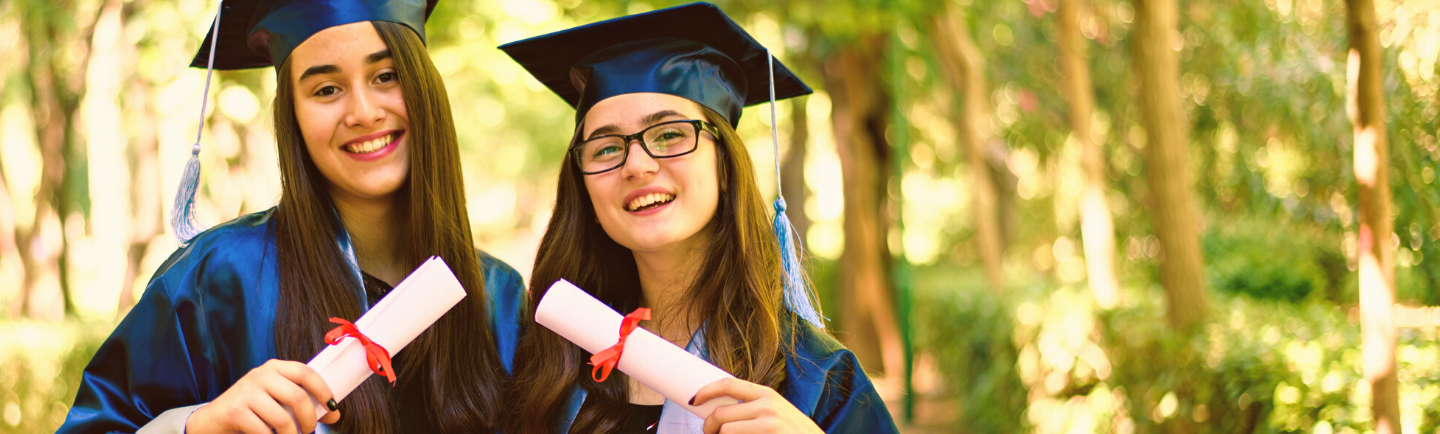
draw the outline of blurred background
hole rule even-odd
[[[1440,188],[1436,188],[1440,20],[1437,0],[1245,0],[1148,4],[1146,0],[717,0],[722,7],[817,91],[777,105],[783,184],[831,330],[859,355],[907,433],[1366,432],[1435,432],[1440,425],[1440,309],[1440,258]],[[193,141],[204,89],[204,70],[186,68],[216,12],[216,0],[0,0],[0,311],[0,432],[52,432],[64,418],[85,364],[177,244],[166,222],[178,180]],[[479,245],[528,275],[540,234],[548,220],[573,112],[494,46],[580,24],[680,4],[676,1],[442,0],[428,24],[430,55],[445,78],[460,135],[470,218]],[[280,193],[271,123],[274,71],[217,72],[202,138],[199,218],[207,226],[271,207]],[[747,108],[740,130],[752,153],[763,192],[775,192],[768,107]],[[1376,26],[1346,24],[1367,10]],[[1383,363],[1367,378],[1368,351]]]

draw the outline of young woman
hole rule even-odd
[[[321,421],[341,432],[489,432],[499,425],[501,386],[511,369],[524,293],[521,278],[510,266],[474,248],[466,214],[457,141],[444,86],[423,45],[423,25],[429,9],[423,2],[388,2],[374,0],[274,1],[254,3],[226,0],[218,24],[217,68],[276,66],[278,75],[274,112],[283,188],[278,206],[228,222],[195,236],[160,267],[140,301],[105,342],[84,372],[76,402],[60,432],[132,432],[136,431],[285,433],[319,430],[310,396],[332,408]],[[395,386],[375,375],[336,405],[328,385],[305,363],[322,349],[331,316],[353,321],[432,254],[442,257],[468,292],[463,300],[394,358]],[[203,49],[196,62],[204,66],[210,50]]]
[[[576,108],[577,128],[560,171],[556,208],[538,252],[531,285],[532,303],[538,303],[554,280],[566,278],[623,314],[647,306],[653,314],[642,326],[736,376],[701,388],[691,405],[728,395],[743,403],[721,407],[703,421],[669,403],[653,390],[616,371],[608,382],[593,381],[584,351],[545,328],[528,327],[516,356],[528,361],[518,368],[506,398],[513,404],[505,430],[512,433],[723,432],[728,433],[897,432],[887,410],[852,353],[820,329],[819,317],[807,315],[808,297],[787,286],[781,246],[771,228],[749,155],[734,129],[744,105],[766,100],[768,53],[713,5],[695,4],[592,24],[500,47]],[[811,92],[781,66],[774,85],[782,98]]]

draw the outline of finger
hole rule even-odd
[[[237,416],[229,421],[230,426],[245,434],[271,434],[272,431],[254,412],[244,409],[238,412]]]
[[[290,413],[276,401],[267,395],[265,396],[257,396],[251,399],[248,403],[250,410],[261,419],[261,420],[278,434],[298,434],[298,432],[295,420]]]
[[[286,377],[279,375],[272,375],[261,379],[261,385],[269,396],[275,401],[292,410],[297,429],[303,433],[313,432],[318,418],[315,411],[310,394]]]
[[[726,378],[711,383],[701,388],[690,402],[691,406],[699,406],[712,399],[722,396],[729,396],[744,402],[753,401],[766,396],[767,392],[773,393],[772,389],[742,380],[734,378]]]
[[[303,388],[319,402],[324,403],[334,398],[334,394],[323,378],[313,369],[303,363],[292,361],[286,361],[277,367],[277,371],[295,384]]]
[[[327,412],[324,416],[320,418],[319,422],[326,424],[333,424],[338,423],[341,417],[341,413],[338,410],[334,411]]]
[[[754,420],[744,420],[727,423],[718,430],[716,434],[755,434],[779,432],[777,427],[773,420],[765,419],[758,419]]]
[[[752,420],[767,414],[772,414],[765,400],[749,401],[741,404],[727,405],[718,407],[705,419],[704,432],[711,433],[720,431],[723,426],[740,421]]]

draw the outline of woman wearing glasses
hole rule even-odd
[[[551,283],[565,278],[622,313],[649,307],[653,319],[640,325],[736,376],[704,387],[693,399],[691,405],[728,395],[743,403],[719,408],[703,421],[620,372],[603,382],[592,381],[583,350],[544,328],[528,327],[516,355],[522,360],[506,397],[513,405],[506,431],[513,433],[589,432],[701,432],[711,433],[896,432],[892,419],[853,355],[826,333],[803,288],[786,285],[787,274],[749,155],[735,131],[743,106],[767,99],[767,52],[712,4],[694,4],[582,26],[500,47],[576,108],[577,127],[560,174],[555,210],[541,244],[532,276],[532,311]],[[806,94],[811,90],[778,64],[775,89],[781,99]]]
[[[354,433],[427,432],[489,432],[500,424],[502,385],[510,372],[524,296],[520,275],[501,261],[475,249],[466,213],[455,129],[444,86],[424,47],[424,25],[435,0],[227,0],[195,64],[223,69],[275,67],[277,87],[273,109],[282,185],[277,207],[242,217],[193,236],[158,269],[139,302],[104,343],[84,372],[75,403],[59,432],[293,433],[331,430]],[[393,358],[394,384],[373,375],[338,404],[325,380],[304,364],[324,347],[331,317],[354,321],[432,254],[443,258],[468,293],[464,299]],[[310,397],[330,406],[319,427]]]

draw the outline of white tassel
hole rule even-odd
[[[195,141],[192,147],[192,154],[187,163],[178,186],[171,217],[172,228],[181,245],[187,243],[202,231],[196,228],[195,208],[200,179],[200,165],[199,161],[200,145],[211,82],[217,41],[219,37],[219,26],[223,9],[223,0],[222,0],[212,28],[206,81]]]

